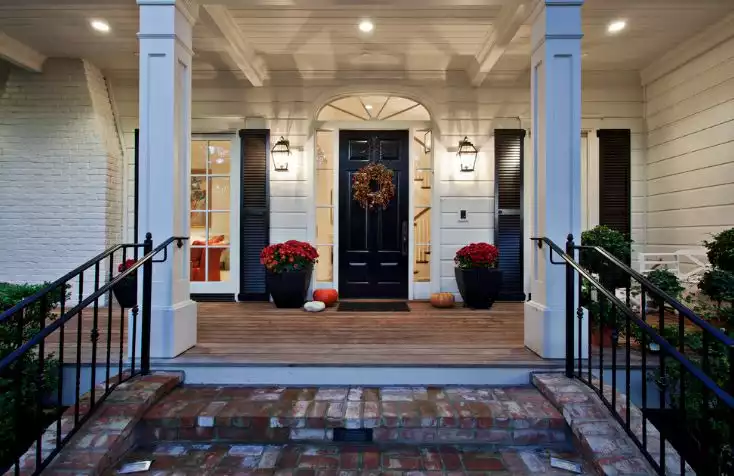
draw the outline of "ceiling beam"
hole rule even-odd
[[[472,84],[476,87],[481,86],[489,73],[503,55],[514,37],[520,28],[528,19],[536,7],[539,0],[510,0],[502,8],[495,24],[496,26],[486,37],[475,56],[476,60],[469,72]]]
[[[251,83],[254,87],[261,87],[267,77],[267,71],[261,58],[259,58],[254,49],[246,40],[243,36],[238,26],[231,16],[226,6],[220,5],[206,5],[202,7],[205,13],[202,17],[214,31],[223,38],[227,45],[227,50],[232,59],[245,76]]]
[[[24,69],[38,73],[42,72],[42,67],[47,57],[34,49],[0,31],[0,58],[4,59]]]

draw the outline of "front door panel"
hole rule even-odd
[[[409,148],[408,131],[340,131],[339,187],[339,294],[345,298],[392,298],[407,299],[408,290]],[[354,174],[370,162],[380,162],[393,171],[393,181],[397,193],[386,209],[366,210],[353,199],[352,183]]]

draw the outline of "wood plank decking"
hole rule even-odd
[[[411,313],[337,312],[336,308],[313,314],[298,310],[275,309],[270,303],[199,303],[198,345],[185,353],[180,358],[210,362],[214,360],[242,363],[265,364],[290,364],[427,365],[436,364],[483,365],[501,362],[528,363],[543,363],[542,359],[523,346],[523,303],[497,303],[491,311],[475,311],[458,307],[451,309],[435,309],[425,302],[410,302]]]
[[[246,303],[199,303],[198,344],[176,359],[183,362],[228,362],[240,364],[353,365],[489,365],[497,363],[524,364],[544,364],[542,359],[523,346],[523,303],[498,303],[489,311],[475,311],[458,307],[451,309],[435,309],[425,302],[410,302],[411,312],[394,313],[338,312],[334,307],[322,313],[311,314],[298,309],[292,310],[278,309],[269,303],[250,302]],[[64,362],[76,363],[77,321],[75,317],[64,326]],[[92,309],[83,312],[81,362],[92,362],[92,344],[90,338],[93,316]],[[97,363],[105,363],[107,350],[107,309],[100,309],[98,323],[99,332]],[[112,362],[119,362],[121,316],[119,309],[114,309],[111,330],[112,345],[110,356]],[[58,331],[47,340],[46,351],[58,354]],[[128,359],[126,331],[123,336],[123,358]]]

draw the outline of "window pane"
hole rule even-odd
[[[206,210],[206,201],[207,193],[205,185],[205,177],[195,176],[191,176],[191,193],[190,197],[192,210]]]
[[[207,159],[208,161],[207,147],[208,141],[202,140],[192,140],[191,163],[191,174],[206,174],[207,170]]]
[[[415,170],[414,193],[414,207],[429,207],[431,204],[432,187],[433,175],[432,171],[428,170]]]
[[[209,201],[208,205],[210,210],[229,210],[230,204],[230,181],[229,177],[211,177],[209,181],[208,191]]]
[[[208,245],[211,246],[228,246],[230,243],[230,212],[211,212],[209,215],[209,222]]]
[[[206,226],[207,212],[195,212],[191,211],[190,230],[190,238],[192,246],[201,246],[205,245],[208,238],[206,232]]]
[[[333,170],[326,170],[320,169],[316,171],[316,204],[321,206],[334,204],[333,189]]]
[[[333,248],[330,246],[317,246],[317,250],[319,254],[318,262],[315,269],[316,275],[316,281],[329,282],[333,280]]]
[[[431,244],[431,208],[415,208],[414,225],[414,238],[416,244]]]
[[[415,250],[414,277],[414,281],[419,282],[426,282],[430,281],[430,245],[416,245]]]
[[[210,141],[208,147],[210,173],[215,174],[229,174],[231,166],[231,141]]]
[[[334,240],[333,233],[334,226],[333,225],[333,209],[329,208],[321,208],[316,210],[316,244],[333,244]]]
[[[316,142],[316,169],[326,169],[333,170],[334,166],[333,139],[333,131],[317,131]]]

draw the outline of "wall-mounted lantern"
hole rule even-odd
[[[271,151],[271,155],[273,162],[275,171],[282,172],[288,172],[288,161],[291,154],[289,141],[281,136],[279,140],[276,142]]]
[[[477,159],[478,151],[471,141],[466,137],[460,141],[457,153],[460,163],[460,168],[461,172],[474,172],[476,160]]]

